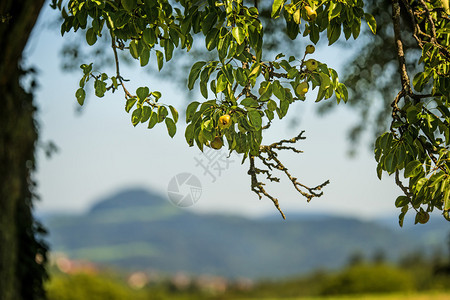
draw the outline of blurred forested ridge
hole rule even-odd
[[[101,264],[114,265],[127,270],[155,270],[171,273],[182,271],[193,274],[212,274],[234,278],[241,277],[281,277],[303,273],[318,269],[337,269],[345,265],[349,257],[356,253],[370,258],[382,252],[385,259],[395,262],[409,254],[420,252],[427,256],[435,252],[445,253],[447,247],[445,238],[449,233],[444,220],[437,218],[422,226],[409,226],[405,221],[405,228],[401,229],[395,224],[389,225],[385,220],[369,221],[325,215],[291,215],[286,222],[273,217],[250,219],[234,216],[203,214],[196,214],[174,206],[160,195],[139,188],[126,190],[99,201],[84,215],[49,215],[44,220],[50,231],[50,243],[54,253],[63,253],[72,259],[92,261]]]

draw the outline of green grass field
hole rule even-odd
[[[282,300],[450,300],[450,292],[428,292],[426,293],[404,293],[388,294],[384,295],[380,294],[351,296],[335,296],[331,297],[293,298],[282,298]],[[281,300],[281,298],[268,298],[264,300]]]

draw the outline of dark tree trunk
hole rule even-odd
[[[45,258],[46,247],[37,237],[41,230],[32,217],[33,185],[31,177],[34,167],[34,154],[37,137],[37,130],[34,117],[35,111],[32,94],[25,91],[18,82],[23,74],[20,66],[20,58],[45,0],[1,0],[0,5],[0,296],[0,300],[38,299],[43,296],[42,282],[46,272],[35,256]]]

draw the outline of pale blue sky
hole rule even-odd
[[[66,73],[61,70],[59,52],[63,41],[57,27],[53,30],[45,29],[43,23],[51,19],[50,14],[55,12],[47,8],[41,18],[27,51],[27,64],[36,66],[39,71],[40,89],[36,93],[39,110],[40,135],[43,142],[52,140],[61,150],[49,160],[39,151],[37,179],[39,193],[42,199],[36,206],[38,212],[59,211],[80,212],[89,208],[95,200],[129,187],[142,187],[155,190],[167,197],[167,184],[174,175],[183,172],[191,172],[202,181],[203,191],[201,198],[190,210],[200,212],[238,213],[253,216],[263,214],[279,214],[268,199],[259,200],[250,190],[250,179],[247,173],[247,163],[240,165],[240,157],[232,155],[227,169],[220,174],[211,169],[216,178],[215,182],[196,165],[196,159],[207,160],[196,147],[189,148],[184,139],[184,116],[179,120],[177,135],[171,140],[163,123],[151,130],[139,125],[135,128],[131,125],[130,116],[124,110],[124,98],[122,93],[108,94],[103,98],[89,97],[81,115],[75,114],[77,104],[74,95],[81,73]],[[291,183],[283,178],[280,184],[268,184],[266,189],[279,197],[280,204],[286,215],[299,212],[310,213],[329,213],[370,218],[393,215],[393,223],[398,210],[394,207],[394,200],[400,194],[391,177],[380,182],[376,176],[376,162],[365,146],[356,158],[350,159],[346,154],[348,147],[346,131],[356,120],[352,110],[346,108],[342,105],[330,115],[322,118],[316,115],[314,103],[315,97],[311,94],[305,103],[298,103],[289,110],[288,117],[300,116],[302,122],[294,129],[279,121],[266,133],[265,140],[268,144],[278,139],[292,137],[302,130],[306,130],[307,139],[297,144],[305,153],[283,155],[292,174],[308,185],[316,185],[329,178],[331,182],[324,190],[324,196],[313,200],[309,203],[294,190]],[[184,102],[182,88],[165,79],[161,80],[135,67],[122,67],[122,76],[133,79],[130,84],[132,90],[141,85],[147,85],[164,93],[161,101],[174,105],[182,112]],[[342,70],[349,53],[336,47],[330,49],[324,45],[318,48],[314,58],[338,70]]]

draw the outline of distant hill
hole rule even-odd
[[[329,216],[295,217],[285,220],[265,218],[255,220],[234,216],[195,214],[173,206],[160,195],[142,189],[129,189],[114,196],[97,202],[88,213],[81,215],[55,215],[46,217],[44,221],[50,232],[49,240],[53,251],[61,251],[76,259],[86,259],[95,262],[115,265],[123,268],[144,270],[151,269],[166,272],[184,271],[195,274],[213,274],[231,277],[272,277],[293,275],[319,268],[330,269],[339,267],[346,263],[350,255],[359,252],[368,257],[382,250],[390,260],[394,260],[407,253],[417,249],[422,250],[430,248],[430,242],[435,247],[444,247],[450,227],[445,223],[432,226],[423,225],[400,230],[375,222],[362,221],[355,219]]]

